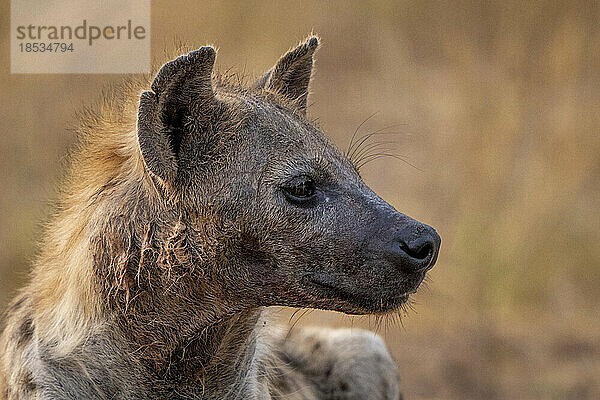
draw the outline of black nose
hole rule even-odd
[[[400,268],[407,272],[413,272],[426,271],[432,268],[437,258],[441,242],[440,237],[434,229],[424,224],[418,223],[414,223],[398,232],[395,239],[392,244],[391,254]]]

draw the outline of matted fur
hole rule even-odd
[[[137,117],[140,93],[152,86],[151,76],[130,80],[107,91],[97,108],[82,112],[76,144],[52,220],[46,228],[28,285],[21,290],[8,309],[6,326],[0,342],[0,399],[60,398],[138,399],[144,398],[271,399],[364,398],[367,392],[371,398],[399,398],[396,369],[381,340],[368,332],[297,331],[291,337],[272,325],[264,308],[255,306],[248,291],[233,299],[213,283],[246,278],[248,270],[233,270],[226,260],[228,254],[244,254],[248,257],[260,257],[237,244],[260,240],[232,227],[230,221],[210,209],[191,210],[180,206],[182,199],[163,181],[149,171],[140,150]],[[223,109],[217,110],[219,135],[207,148],[204,162],[216,171],[228,162],[228,135],[235,135],[245,118],[240,104],[270,112],[290,113],[295,124],[309,124],[304,115],[306,92],[296,88],[284,96],[277,86],[269,87],[272,70],[256,86],[246,85],[230,75],[213,75],[213,90]],[[296,57],[311,57],[317,42],[314,38],[302,44],[272,71],[282,77]],[[302,80],[307,87],[311,70],[302,70],[285,78]]]

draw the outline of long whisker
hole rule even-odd
[[[388,147],[383,147],[383,146],[396,144],[396,141],[376,141],[378,142],[371,143],[363,147],[360,151],[356,153],[352,160],[356,164],[360,162],[365,157],[369,155],[369,152],[377,150],[384,151],[391,151],[395,149]]]
[[[386,153],[380,152],[382,153],[376,153],[364,158],[360,163],[356,166],[359,170],[367,164],[368,164],[378,159],[388,157],[394,158],[404,162],[412,166],[408,161],[400,156],[394,154]],[[413,167],[418,168],[414,166],[413,166]]]
[[[363,125],[377,114],[377,112],[375,112],[361,122],[355,130],[352,136],[350,141],[349,146],[346,152],[346,156],[348,156],[349,152],[351,151],[354,144],[354,140],[360,129]]]
[[[414,165],[408,161],[404,158],[398,155],[390,153],[378,153],[370,156],[366,160],[362,161],[359,165],[356,166],[359,170],[365,165],[377,159],[385,157],[390,157],[399,160],[421,172],[425,172],[422,169]]]
[[[384,148],[374,148],[371,153],[365,155],[356,161],[356,167],[359,169],[364,165],[378,158],[384,157],[387,154],[393,154],[398,157],[405,159],[403,155],[398,154],[394,152],[394,149]]]
[[[312,312],[314,310],[310,309],[297,309],[292,315],[289,322],[291,322],[293,318],[297,313],[298,311],[302,311],[302,312],[299,316],[291,325],[286,336],[287,339],[291,334],[293,330],[301,319],[306,315]]]
[[[356,151],[368,140],[372,137],[376,135],[384,135],[397,134],[397,132],[385,132],[386,130],[399,126],[398,124],[394,125],[388,126],[362,136],[355,146],[348,154],[348,158],[352,159]]]

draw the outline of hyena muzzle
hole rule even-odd
[[[312,36],[282,57],[273,68],[250,86],[213,72],[215,49],[206,46],[162,65],[147,91],[145,82],[124,84],[96,111],[85,116],[80,129],[80,143],[74,152],[53,222],[49,224],[29,283],[10,306],[0,348],[0,395],[7,399],[288,399],[399,399],[397,369],[380,337],[362,330],[299,329],[284,333],[268,320],[268,306],[319,308],[353,314],[381,314],[397,310],[414,293],[436,260],[441,241],[435,230],[395,210],[365,185],[351,160],[336,149],[315,124],[306,118],[307,95],[318,38]]]

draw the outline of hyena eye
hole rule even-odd
[[[298,176],[289,181],[283,188],[283,191],[288,199],[289,200],[296,203],[304,202],[313,198],[316,192],[315,185],[312,179],[308,177],[304,176]]]

